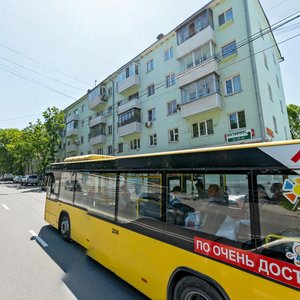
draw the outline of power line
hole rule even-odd
[[[74,80],[82,83],[86,85],[90,86],[90,84],[86,82],[81,80],[81,79],[76,78],[73,76],[59,70],[58,69],[47,66],[41,62],[22,53],[16,50],[12,49],[12,48],[0,43],[0,47],[4,48],[10,51],[27,59],[31,61],[39,64],[43,66],[51,69],[58,73],[70,78]]]
[[[2,65],[2,68],[0,68],[1,69],[7,72],[24,79],[37,85],[47,89],[51,91],[66,97],[72,99],[72,100],[76,100],[77,99],[73,97],[59,91],[41,82],[30,77],[20,73],[8,67],[7,66],[0,63],[0,65]]]
[[[81,89],[75,86],[74,86],[62,81],[55,78],[50,77],[32,69],[25,66],[21,64],[19,64],[8,59],[0,56],[0,59],[4,60],[19,67],[29,71],[33,73],[37,74],[43,77],[56,82],[64,85],[75,89],[83,92],[84,90]]]

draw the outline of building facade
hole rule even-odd
[[[65,109],[66,119],[66,130],[62,137],[62,146],[57,156],[57,162],[69,156],[90,154],[123,155],[234,144],[290,139],[290,132],[279,63],[282,57],[265,14],[258,0],[215,0],[210,2],[166,35],[160,34],[153,44],[91,90],[87,94]]]

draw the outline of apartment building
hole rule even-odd
[[[233,144],[290,139],[290,133],[279,63],[282,57],[261,4],[258,0],[214,0],[207,4],[167,34],[159,34],[156,41],[146,49],[112,74],[74,103],[65,109],[66,119],[66,129],[62,139],[62,149],[58,152],[57,161],[69,156],[95,153],[109,155],[123,155]]]

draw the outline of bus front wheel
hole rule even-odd
[[[200,300],[223,300],[223,299],[216,289],[213,288],[210,284],[203,280],[197,277],[193,276],[187,276],[183,278],[177,283],[177,284],[175,288],[174,295],[174,299],[187,300],[199,299]]]
[[[60,232],[63,239],[64,240],[68,242],[70,241],[70,237],[71,227],[69,216],[67,214],[63,214],[61,218],[60,225]]]

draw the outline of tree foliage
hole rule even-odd
[[[59,133],[64,127],[64,113],[55,107],[48,108],[43,114],[44,121],[38,119],[36,123],[30,123],[24,130],[12,129],[4,129],[0,130],[0,173],[11,172],[16,174],[35,173],[42,174],[49,163],[53,162],[57,148],[60,142],[59,137]]]
[[[288,116],[291,133],[291,135],[293,139],[297,139],[300,138],[300,106],[298,106],[294,104],[289,104],[287,107]]]

